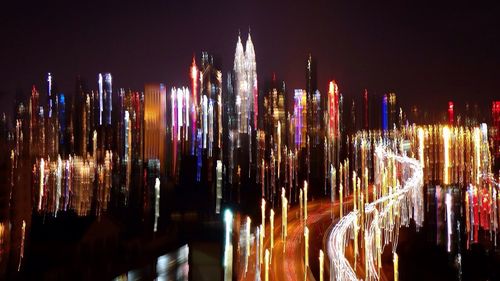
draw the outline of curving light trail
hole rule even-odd
[[[397,155],[389,151],[383,146],[378,146],[376,150],[377,160],[383,171],[385,165],[397,162],[402,169],[403,185],[399,186],[389,187],[389,193],[365,205],[365,272],[367,280],[376,280],[380,279],[381,255],[385,245],[392,241],[394,252],[397,245],[400,225],[408,225],[412,218],[418,227],[422,226],[424,217],[423,202],[423,170],[420,162],[412,158]],[[354,239],[355,234],[358,230],[359,212],[355,210],[347,214],[335,225],[328,238],[327,250],[332,267],[331,277],[337,280],[359,280],[355,271],[345,256],[345,250],[350,240]],[[377,177],[382,176],[377,173]]]

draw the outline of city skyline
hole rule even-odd
[[[256,46],[257,72],[259,88],[275,74],[286,82],[289,94],[306,83],[303,68],[310,52],[317,63],[318,88],[322,94],[327,91],[328,81],[334,79],[338,82],[343,94],[349,96],[361,96],[365,89],[380,96],[392,91],[404,97],[407,109],[412,105],[429,106],[434,110],[446,108],[446,101],[453,99],[458,107],[474,95],[482,98],[482,107],[489,106],[489,100],[495,99],[495,79],[500,71],[495,66],[500,59],[495,47],[499,45],[500,37],[494,32],[500,21],[494,16],[499,7],[485,5],[472,7],[456,2],[434,6],[431,13],[423,3],[406,6],[395,4],[365,5],[329,3],[287,5],[276,3],[266,6],[260,3],[247,5],[249,11],[241,12],[231,3],[215,3],[207,7],[206,14],[213,14],[213,28],[200,29],[198,23],[201,12],[196,12],[198,3],[152,3],[139,7],[129,4],[119,5],[111,1],[100,4],[101,9],[94,10],[93,3],[74,8],[58,2],[50,5],[34,4],[9,4],[3,19],[9,23],[0,27],[0,34],[6,39],[0,50],[5,64],[4,73],[0,78],[1,111],[12,111],[5,103],[14,98],[19,88],[27,95],[33,84],[41,85],[45,73],[52,72],[56,78],[59,91],[72,95],[75,77],[81,75],[91,86],[98,72],[109,72],[114,74],[113,86],[141,90],[146,82],[163,82],[167,86],[188,84],[187,72],[192,56],[206,50],[217,57],[224,75],[233,68],[234,38],[240,31],[246,34],[249,28]],[[431,97],[438,102],[419,99],[420,96]],[[96,18],[95,22],[86,18]]]
[[[59,0],[49,3],[13,3],[0,12],[0,60],[3,65],[0,84],[0,280],[64,279],[101,280],[391,280],[498,280],[500,275],[500,125],[500,96],[496,93],[500,67],[500,9],[492,5],[471,6],[457,2],[435,4],[387,2],[363,4],[321,0],[315,3],[158,1],[141,4],[115,1],[68,3]]]

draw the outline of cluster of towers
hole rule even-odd
[[[251,37],[249,33],[244,49],[241,41],[241,37],[239,34],[235,52],[234,65],[235,85],[234,85],[236,101],[236,110],[238,114],[238,127],[239,133],[243,133],[248,134],[251,129],[256,129],[258,118],[258,96],[257,77],[255,56],[255,52]]]

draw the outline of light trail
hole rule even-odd
[[[378,146],[376,150],[377,159],[383,166],[385,162],[392,163],[397,162],[401,165],[403,177],[409,174],[409,178],[403,178],[403,186],[394,186],[389,193],[370,203],[365,204],[365,226],[367,230],[365,256],[367,260],[366,280],[376,280],[380,279],[381,255],[385,245],[392,241],[392,248],[394,253],[397,245],[400,225],[408,226],[412,218],[418,227],[422,226],[424,217],[423,202],[423,172],[421,163],[415,159],[404,156],[400,156],[388,151],[382,146]],[[360,213],[357,209],[344,216],[335,226],[328,237],[327,249],[330,261],[332,261],[331,280],[334,276],[336,280],[358,280],[356,273],[345,256],[345,250],[350,240],[354,238],[357,231],[358,217]],[[380,177],[381,173],[376,175]]]

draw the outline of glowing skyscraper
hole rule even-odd
[[[295,144],[297,148],[301,148],[305,147],[306,143],[307,135],[307,106],[306,102],[307,100],[306,91],[301,89],[295,89],[294,96],[294,102],[295,138]]]
[[[450,126],[453,126],[454,122],[454,103],[451,101],[449,101],[448,104],[448,122]]]
[[[104,121],[106,125],[111,125],[112,107],[112,77],[110,73],[105,73],[104,76],[104,88],[103,86],[105,100],[104,109]]]
[[[144,156],[145,160],[151,160],[156,159],[160,160],[160,169],[163,175],[164,174],[166,165],[166,134],[167,128],[166,105],[167,96],[164,84],[159,83],[157,84],[145,84],[144,107]]]
[[[235,83],[235,90],[236,100],[240,102],[238,114],[241,116],[241,121],[238,129],[240,133],[249,133],[249,124],[255,129],[257,127],[258,109],[258,93],[255,54],[253,43],[249,34],[244,51],[240,35],[238,35],[238,39],[236,47],[234,63]]]
[[[191,101],[191,107],[189,108],[191,116],[191,137],[190,135],[191,143],[191,152],[192,156],[194,153],[197,125],[197,116],[199,105],[198,90],[199,70],[196,64],[195,57],[193,56],[192,64],[190,68],[190,74],[191,90],[192,96]]]
[[[384,131],[388,130],[389,121],[388,118],[388,99],[387,95],[385,95],[383,96],[382,107],[382,128]]]
[[[46,152],[50,157],[55,158],[58,153],[59,141],[58,107],[58,98],[56,93],[54,93],[53,80],[51,73],[48,73],[47,80],[47,90],[48,104],[46,120],[47,124],[45,125],[46,141]]]
[[[112,77],[110,73],[105,73],[104,74],[98,73],[98,96],[99,110],[99,125],[111,125],[112,107]]]
[[[253,127],[255,130],[257,126],[258,108],[258,91],[257,82],[256,63],[254,46],[251,37],[250,33],[249,33],[245,48],[245,56],[247,76],[247,84],[249,88],[248,99],[249,104],[248,105],[249,109],[252,114],[249,118],[253,118]]]

